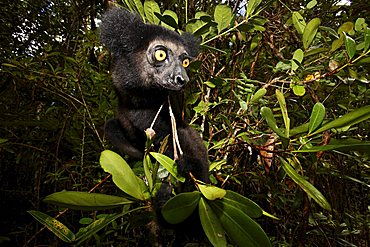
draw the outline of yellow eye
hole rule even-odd
[[[183,67],[186,68],[189,66],[190,62],[188,58],[187,58],[183,60],[182,63]]]
[[[154,56],[155,54],[155,59],[159,62],[161,62],[165,60],[167,56],[167,54],[166,54],[165,50],[159,49],[160,50],[156,50]]]

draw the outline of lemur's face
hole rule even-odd
[[[182,89],[185,84],[189,81],[186,70],[190,63],[191,58],[185,48],[184,45],[179,42],[159,39],[155,39],[150,42],[145,52],[141,57],[141,61],[136,61],[138,66],[140,66],[140,76],[145,85],[152,87],[157,87],[176,91]]]

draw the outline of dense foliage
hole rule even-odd
[[[368,1],[357,1],[347,5],[336,0],[324,1],[247,1],[229,1],[224,4],[214,1],[168,1],[162,2],[125,0],[123,6],[139,13],[146,21],[163,25],[178,31],[187,31],[203,37],[202,52],[191,66],[191,83],[188,88],[188,116],[192,124],[202,135],[209,151],[212,184],[229,191],[235,191],[253,200],[265,211],[279,218],[262,217],[257,220],[274,245],[293,246],[300,244],[323,246],[366,246],[370,244],[369,226],[370,140],[369,134],[370,102],[369,73],[370,34],[368,15],[370,8]],[[109,73],[110,55],[100,44],[97,24],[102,12],[110,3],[103,5],[97,1],[29,1],[1,3],[0,90],[1,112],[0,116],[1,212],[0,241],[10,246],[47,244],[57,241],[49,231],[43,229],[26,211],[37,210],[52,216],[58,215],[58,209],[41,201],[48,195],[63,190],[121,195],[99,163],[100,152],[109,147],[101,130],[105,120],[113,116],[116,103]],[[142,242],[139,225],[144,224],[134,211],[117,216],[106,216],[112,212],[104,207],[104,211],[70,211],[62,213],[58,220],[75,232],[83,226],[91,226],[94,219],[103,222],[101,230],[91,233],[94,237],[84,240],[87,245],[135,245]],[[130,164],[137,176],[144,173],[141,162]],[[207,202],[196,195],[200,207],[207,207]],[[127,211],[129,202],[114,198],[121,203]]]

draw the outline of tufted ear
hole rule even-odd
[[[199,52],[199,48],[201,41],[201,37],[195,36],[189,33],[186,32],[181,35],[181,36],[188,52],[189,52],[189,55],[193,57],[197,56]]]
[[[145,31],[145,25],[139,16],[121,8],[115,7],[108,10],[104,15],[100,26],[101,36],[101,41],[111,52],[115,56],[119,56],[123,54],[126,54],[131,52],[140,46],[144,35],[143,34]]]

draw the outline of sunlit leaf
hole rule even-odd
[[[43,201],[47,203],[53,204],[58,206],[63,207],[79,210],[97,210],[113,208],[127,204],[133,203],[133,202],[122,197],[115,196],[103,194],[74,191],[60,191],[62,192],[57,192],[47,196]]]
[[[183,221],[189,217],[191,215],[198,205],[199,200],[201,197],[201,193],[197,191],[192,191],[194,192],[189,192],[181,193],[172,198],[166,202],[161,211],[164,218],[168,223],[173,224],[177,224]]]
[[[157,24],[159,24],[160,20],[154,13],[161,13],[158,3],[157,3],[153,0],[146,0],[144,3],[144,10],[146,17],[150,23]]]
[[[254,14],[255,14],[255,12],[257,8],[260,4],[263,1],[259,0],[249,0],[247,5],[246,16],[245,18],[247,19]]]
[[[314,106],[312,111],[311,113],[309,125],[309,133],[310,133],[317,129],[321,124],[325,116],[325,108],[323,104],[319,102],[317,102]]]
[[[293,55],[292,62],[292,70],[294,71],[299,68],[299,67],[302,62],[304,57],[304,53],[301,49],[297,49],[294,53]]]
[[[112,175],[113,182],[117,185],[116,186],[129,195],[135,198],[141,200],[146,200],[149,196],[143,193],[147,194],[141,189],[146,187],[145,186],[144,182],[136,176],[130,167],[122,157],[112,151],[108,150],[104,150],[101,154],[100,159],[100,165],[104,170]]]
[[[177,168],[175,165],[175,161],[170,158],[167,156],[159,153],[151,152],[149,153],[174,177],[181,182],[185,182],[185,178],[178,174]]]
[[[70,243],[74,241],[75,240],[75,236],[71,230],[59,221],[41,212],[32,210],[28,211],[35,219],[45,226],[59,238],[65,242]]]
[[[323,208],[327,210],[331,211],[331,207],[327,200],[326,199],[319,190],[318,190],[310,183],[297,173],[294,168],[283,159],[283,158],[279,157],[282,164],[283,168],[289,177],[303,189],[307,194],[309,196],[314,200]]]
[[[304,86],[303,85],[291,84],[291,86],[290,86],[292,89],[294,94],[298,96],[304,96],[306,91]]]
[[[306,26],[306,23],[304,19],[300,13],[296,11],[293,11],[292,14],[292,21],[294,26],[299,34],[303,34],[304,30]]]
[[[214,247],[215,246],[227,246],[226,235],[225,237],[225,232],[221,224],[221,223],[216,215],[208,204],[206,200],[202,198],[200,198],[199,205],[199,214],[202,227],[208,239]]]
[[[340,128],[353,125],[361,122],[366,120],[370,118],[370,105],[353,110],[353,111],[338,118],[325,124],[314,132],[311,134],[314,135],[330,129],[335,128]]]
[[[232,12],[231,8],[228,5],[220,4],[216,6],[214,14],[214,19],[217,24],[218,33],[221,33],[224,29],[228,28],[233,18]]]
[[[258,91],[253,94],[250,100],[251,103],[255,103],[259,101],[259,99],[261,99],[267,92],[266,88],[260,88]]]
[[[311,20],[306,26],[303,33],[303,39],[302,37],[303,43],[304,50],[305,49],[307,49],[310,45],[314,39],[321,22],[320,18],[315,18]]]
[[[356,52],[356,44],[354,40],[349,36],[344,33],[343,33],[345,36],[345,45],[347,53],[350,59],[352,59]]]
[[[203,195],[204,196],[209,200],[222,199],[226,194],[226,190],[219,188],[215,186],[198,184],[197,185],[200,191]]]
[[[309,9],[311,9],[317,5],[317,1],[315,0],[311,0],[307,5],[306,7]]]
[[[238,246],[256,246],[265,247],[272,246],[266,234],[260,226],[245,213],[233,204],[223,200],[216,200],[214,201],[209,201],[208,203],[211,207],[215,213],[222,225],[228,236],[233,243]]]

